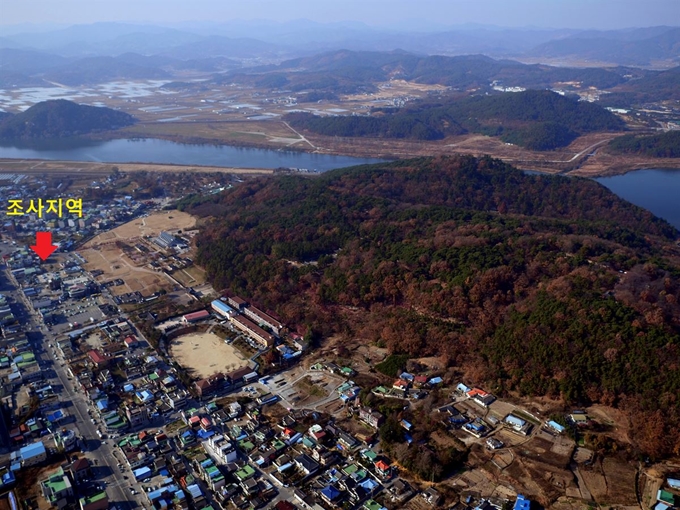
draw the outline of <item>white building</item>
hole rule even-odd
[[[209,456],[214,459],[216,463],[225,464],[235,461],[238,456],[233,444],[222,435],[215,435],[202,443],[204,448]]]

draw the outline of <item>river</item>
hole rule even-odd
[[[61,139],[19,146],[0,146],[0,158],[64,160],[106,162],[170,163],[175,164],[255,168],[272,168],[284,167],[323,171],[355,165],[379,162],[383,160],[342,156],[228,146],[183,144],[157,139],[142,139],[138,140],[122,139],[106,141],[70,141]],[[680,170],[645,169],[614,176],[595,179],[622,198],[647,209],[680,229]]]
[[[131,163],[164,163],[173,164],[272,169],[282,167],[323,171],[355,165],[380,162],[384,160],[299,152],[237,147],[224,145],[194,144],[183,144],[157,139],[120,139],[104,141],[64,140],[60,139],[21,145],[0,145],[0,158],[29,159]]]
[[[620,197],[643,208],[647,209],[657,216],[666,220],[680,231],[680,170],[644,169],[610,177],[602,177],[595,180],[605,186]]]

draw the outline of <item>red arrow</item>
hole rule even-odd
[[[52,236],[51,232],[36,232],[36,245],[30,246],[30,247],[44,262],[57,248],[57,246],[52,244]]]

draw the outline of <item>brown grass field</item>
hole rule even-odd
[[[101,282],[117,278],[122,278],[126,284],[110,288],[111,292],[116,295],[139,291],[145,295],[149,295],[159,290],[172,288],[173,284],[163,273],[154,271],[146,267],[141,266],[124,254],[123,249],[118,246],[116,242],[122,242],[128,245],[141,241],[142,236],[157,236],[162,230],[173,231],[192,228],[197,221],[194,217],[186,213],[178,211],[165,211],[134,220],[107,232],[100,234],[85,244],[78,252],[88,261],[84,269],[91,270],[100,270],[105,272],[96,279]]]
[[[138,291],[147,296],[163,288],[168,289],[172,287],[172,283],[163,273],[155,272],[145,268],[135,268],[129,259],[114,245],[96,249],[81,249],[80,254],[89,262],[84,266],[88,270],[101,270],[105,272],[96,279],[102,282],[117,278],[122,278],[125,284],[120,286],[110,287],[111,294],[119,295]]]
[[[283,146],[292,148],[304,140],[282,122],[276,121],[244,121],[232,120],[230,121],[181,122],[153,123],[141,123],[128,127],[116,132],[116,137],[123,136],[134,137],[138,136],[168,139],[174,141],[194,141],[200,143],[213,143],[233,145],[258,146],[267,146],[272,145],[278,148]]]
[[[192,376],[196,378],[206,378],[218,372],[225,373],[246,365],[246,360],[237,349],[227,344],[217,334],[207,333],[194,333],[178,337],[173,340],[171,347],[172,357],[183,367],[189,370]]]
[[[171,275],[186,287],[193,287],[201,285],[206,282],[206,274],[204,270],[196,266],[190,266],[190,267],[176,271]]]
[[[196,218],[184,212],[176,211],[162,211],[127,223],[118,227],[111,231],[117,238],[126,239],[147,235],[152,236],[157,236],[162,231],[174,231],[194,228],[196,222]],[[95,242],[96,238],[89,243]]]
[[[627,505],[636,505],[637,501],[635,489],[636,471],[634,467],[625,461],[614,458],[608,457],[603,460],[602,466],[607,482],[607,492],[606,503],[610,504]]]
[[[210,173],[217,172],[250,175],[264,175],[273,173],[272,169],[222,167],[191,165],[182,165],[139,163],[107,163],[72,161],[22,160],[9,159],[3,158],[0,162],[0,173],[17,173],[31,175],[56,174],[67,174],[72,177],[93,178],[99,178],[112,172],[113,167],[117,167],[122,172],[199,172]]]

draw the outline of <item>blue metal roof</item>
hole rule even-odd
[[[215,431],[211,430],[209,431],[199,430],[197,433],[198,436],[202,439],[207,439],[215,435]]]
[[[278,472],[282,472],[292,467],[294,465],[290,462],[278,467],[277,470]]]
[[[518,493],[517,499],[514,506],[514,510],[530,510],[530,500],[526,499],[523,495],[519,494]]]
[[[193,498],[197,498],[201,496],[202,494],[200,488],[197,484],[194,484],[187,486],[186,490],[188,491]]]
[[[153,502],[155,500],[161,497],[164,493],[169,492],[164,488],[162,488],[155,491],[148,493],[148,496],[149,500]]]
[[[150,475],[152,471],[149,467],[143,467],[133,471],[133,475],[137,478],[142,478]]]
[[[374,480],[370,478],[367,478],[367,479],[360,483],[359,485],[367,491],[371,491],[378,487],[379,483]]]
[[[30,459],[47,453],[44,444],[41,442],[37,442],[26,446],[20,449],[19,452],[22,460]]]
[[[64,414],[62,410],[58,410],[53,413],[48,415],[47,417],[48,421],[53,422],[55,422],[59,420],[64,417]]]
[[[2,484],[4,485],[8,485],[15,482],[16,480],[14,474],[11,470],[7,472],[2,476]]]
[[[324,487],[321,491],[322,494],[326,496],[327,499],[332,501],[340,495],[340,491],[339,491],[334,487],[331,485]]]
[[[552,420],[548,421],[548,426],[560,432],[564,432],[565,431],[565,427]]]
[[[232,308],[225,303],[220,300],[215,300],[211,303],[214,308],[215,308],[224,313],[232,313],[234,312],[233,308]]]
[[[517,427],[523,427],[526,423],[526,421],[519,418],[511,414],[505,418],[505,422]]]

